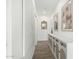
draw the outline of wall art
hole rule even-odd
[[[43,30],[47,29],[47,21],[42,21],[41,24],[41,29]]]
[[[61,21],[62,25],[61,27],[63,28],[61,29],[67,31],[72,31],[73,29],[73,12],[72,5],[72,1],[69,0],[63,7],[61,11],[62,13],[62,18],[61,16],[62,20],[62,23]]]
[[[57,13],[54,17],[54,31],[58,31],[58,15]]]

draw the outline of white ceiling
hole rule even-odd
[[[60,0],[35,0],[35,1],[36,8],[38,15],[51,15],[55,9],[59,1]]]

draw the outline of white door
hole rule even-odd
[[[23,4],[22,6],[23,3],[22,0],[7,0],[7,41],[6,39],[7,43],[6,46],[7,54],[7,58],[21,59],[19,58],[23,57],[23,17],[22,12],[23,14],[22,8]]]

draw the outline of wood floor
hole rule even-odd
[[[39,42],[38,43],[35,50],[34,54],[33,59],[55,59],[54,56],[53,56],[51,51],[50,50],[49,46],[48,45],[48,41],[42,41],[44,42],[41,41]]]

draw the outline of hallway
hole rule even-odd
[[[72,10],[73,5],[72,0],[7,0],[7,10],[6,8],[7,13],[6,32],[7,30],[6,34],[7,32],[6,41],[6,58],[9,59],[73,59],[73,51],[72,53],[73,47],[73,13],[72,15],[73,8]]]
[[[51,51],[48,45],[48,41],[39,41],[37,44],[34,54],[33,59],[55,59],[54,56],[53,56]]]

